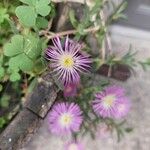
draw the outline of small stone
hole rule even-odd
[[[13,140],[10,138],[7,140],[10,142]]]

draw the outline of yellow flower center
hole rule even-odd
[[[60,124],[63,126],[67,126],[71,124],[72,120],[72,116],[71,115],[66,113],[67,114],[63,114],[60,118]]]
[[[60,64],[65,68],[69,68],[73,67],[74,63],[73,57],[69,55],[63,55],[61,59],[60,60]]]
[[[68,149],[69,150],[78,150],[78,149],[77,145],[73,143],[73,144],[70,145]]]
[[[115,95],[109,95],[103,98],[103,104],[105,108],[109,108],[113,105],[116,98]]]

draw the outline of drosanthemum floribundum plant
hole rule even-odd
[[[95,101],[94,99],[92,106],[93,104],[93,109],[97,115],[98,115],[104,118],[108,117],[113,118],[120,118],[125,117],[129,110],[129,101],[127,97],[125,97],[125,92],[123,88],[116,86],[110,86],[106,88],[105,87],[104,91],[98,92],[100,93],[95,94]]]
[[[82,45],[77,42],[74,41],[69,39],[68,36],[65,38],[64,45],[63,43],[59,37],[57,37],[52,40],[53,44],[53,46],[49,46],[45,53],[46,53],[46,59],[50,61],[50,67],[54,69],[53,70],[61,81],[65,84],[71,83],[75,83],[79,82],[80,78],[79,72],[87,72],[90,66],[91,60],[90,60],[88,55],[82,52],[81,53]]]
[[[65,145],[65,149],[63,150],[84,150],[83,145],[83,144],[79,142],[73,141],[74,142],[69,142]]]
[[[59,135],[64,135],[69,134],[73,132],[78,132],[82,123],[83,119],[82,114],[82,112],[77,104],[73,103],[62,102],[53,106],[53,107],[50,113],[49,114],[49,128],[52,133]]]
[[[72,97],[76,96],[77,92],[77,85],[72,83],[70,83],[65,86],[64,87],[64,92],[63,90],[64,94],[64,97]]]

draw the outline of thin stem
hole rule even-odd
[[[106,35],[106,39],[108,47],[109,53],[110,55],[112,52],[112,45],[110,36],[107,32]]]
[[[47,35],[46,37],[49,39],[55,38],[55,37],[59,36],[59,37],[72,34],[75,34],[79,31],[75,30],[69,30],[67,31],[59,32],[52,35]],[[84,30],[85,33],[94,32],[98,31],[100,28],[100,26],[94,26],[96,27],[92,27],[85,29]],[[51,34],[51,33],[50,32],[50,34]]]
[[[106,38],[104,38],[102,42],[102,48],[100,49],[102,56],[102,60],[105,61],[106,51]],[[103,27],[106,27],[105,18],[104,12],[102,11],[100,11],[100,15],[101,21]],[[106,32],[107,34],[107,31]],[[105,35],[105,37],[106,37],[106,36]]]

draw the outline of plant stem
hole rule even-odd
[[[54,38],[58,36],[59,37],[72,34],[75,34],[79,31],[75,30],[69,30],[67,31],[59,32],[52,35],[49,35],[45,36],[49,39],[50,39]],[[86,29],[84,29],[84,31],[85,33],[94,32],[98,31],[100,28],[100,26],[96,26],[94,27],[90,27]],[[51,33],[50,32],[50,34],[51,34]]]

